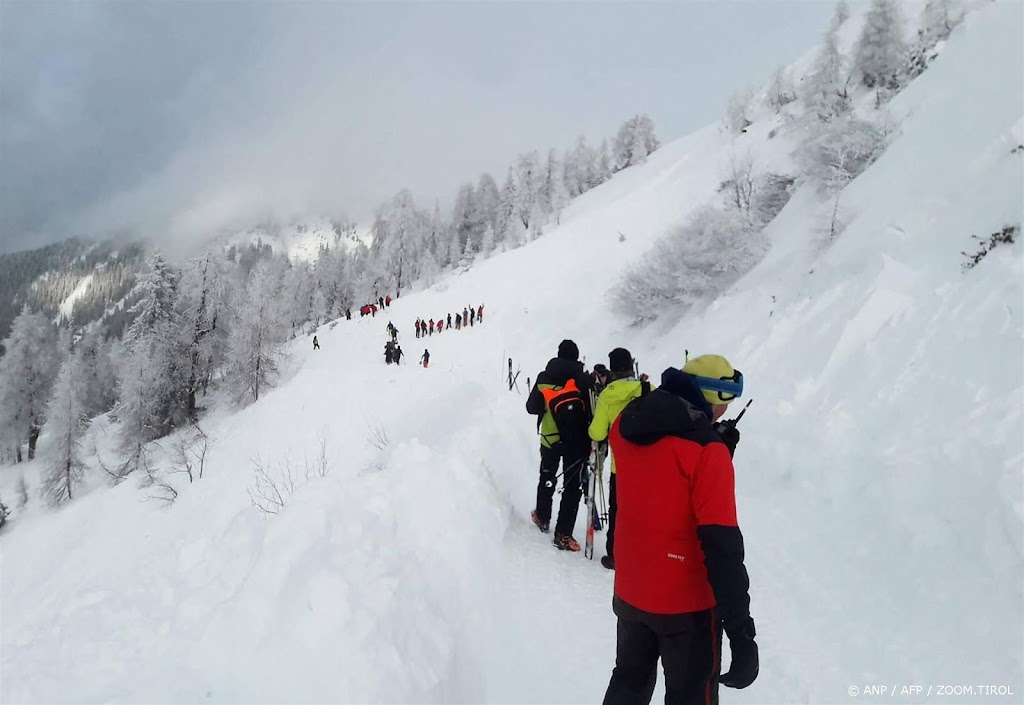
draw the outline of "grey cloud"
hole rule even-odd
[[[600,140],[636,111],[651,114],[663,139],[672,139],[719,117],[728,94],[748,82],[765,81],[776,64],[791,61],[812,47],[831,13],[831,4],[806,2],[645,4],[249,3],[125,3],[5,2],[0,5],[0,252],[66,236],[124,231],[180,239],[197,239],[218,228],[242,225],[263,217],[310,211],[364,217],[399,188],[410,187],[420,200],[446,203],[459,184],[487,169],[500,181],[506,165],[519,151],[570,146],[578,133]]]

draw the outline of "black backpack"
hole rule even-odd
[[[560,439],[564,443],[572,445],[581,445],[589,442],[589,436],[588,429],[590,421],[585,402],[583,396],[574,379],[570,378],[561,388],[545,389],[540,389],[543,396],[548,410],[551,414],[559,433]]]

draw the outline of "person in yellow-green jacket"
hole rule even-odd
[[[650,392],[650,385],[646,380],[646,374],[639,379],[634,376],[634,361],[629,351],[623,348],[616,348],[609,353],[609,382],[600,393],[595,406],[593,419],[588,429],[590,438],[598,445],[594,452],[601,453],[607,448],[607,440],[610,428],[624,408],[634,399]],[[610,457],[609,518],[606,539],[606,556],[601,558],[601,563],[606,568],[614,570],[614,536],[617,508],[615,465],[614,457]]]

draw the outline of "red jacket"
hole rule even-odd
[[[662,387],[631,402],[614,423],[608,436],[617,467],[617,512],[615,542],[615,594],[630,605],[649,613],[672,614],[705,610],[717,605],[724,623],[749,619],[749,583],[743,561],[742,537],[737,526],[734,470],[729,450],[712,427],[706,412],[670,389],[689,380],[681,378],[664,379]]]

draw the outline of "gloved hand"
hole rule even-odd
[[[727,629],[732,657],[729,671],[720,677],[720,682],[723,686],[742,690],[752,684],[759,674],[759,663],[758,648],[754,639],[755,633],[753,620],[748,618],[739,628]]]
[[[609,445],[607,440],[601,441],[596,444],[596,452],[603,460],[607,460],[609,452]]]
[[[727,447],[731,456],[734,456],[736,447],[740,439],[740,433],[735,425],[725,422],[718,421],[713,424],[713,428],[720,436]]]

